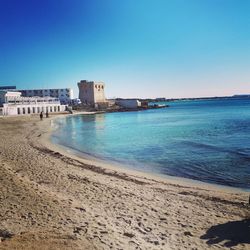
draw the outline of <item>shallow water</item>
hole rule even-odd
[[[230,99],[226,100],[219,99],[213,100],[171,102],[169,108],[136,112],[114,113],[90,115],[69,116],[56,121],[57,128],[52,135],[52,141],[54,142],[105,160],[117,161],[125,164],[131,168],[153,173],[183,177],[206,182],[248,189],[250,188],[250,99]]]

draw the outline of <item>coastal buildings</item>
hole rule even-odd
[[[81,104],[81,100],[79,98],[75,98],[71,100],[70,105],[75,106],[80,105]]]
[[[0,86],[0,90],[11,91],[16,91],[21,92],[22,96],[25,97],[52,97],[57,98],[60,100],[61,104],[69,104],[71,100],[72,98],[73,100],[73,90],[70,88],[51,89],[19,89],[17,90],[16,86]]]
[[[115,103],[116,103],[116,105],[123,107],[121,108],[135,109],[139,107],[141,107],[141,102],[136,99],[117,99]]]
[[[102,82],[90,81],[84,80],[80,80],[82,81],[78,82],[79,94],[79,98],[83,104],[85,104],[94,107],[107,107],[109,103],[106,99],[104,90],[105,88],[105,84]]]
[[[72,98],[73,100],[73,90],[70,88],[64,88],[60,89],[40,89],[22,90],[17,90],[20,91],[22,94],[22,96],[27,97],[52,97],[57,98],[60,100],[61,104],[69,104],[71,100]]]
[[[20,98],[21,96],[21,92],[16,92],[4,90],[0,90],[0,105],[1,105],[5,103],[10,103],[16,99],[16,98]]]
[[[156,98],[155,101],[158,102],[165,102],[166,100],[166,98],[164,97],[158,97],[160,98]]]
[[[48,97],[25,97],[21,96],[21,92],[8,91],[0,90],[0,115],[8,116],[11,115],[18,115],[37,114],[43,111],[44,112],[50,112],[48,113],[57,112],[62,112],[66,111],[67,107],[67,105],[61,105],[60,101],[58,98]]]

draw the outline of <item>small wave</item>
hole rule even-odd
[[[215,146],[216,145],[207,144],[199,142],[189,141],[182,141],[181,143],[185,144],[190,147],[193,147],[197,149],[204,149],[217,152],[229,153],[245,158],[243,159],[248,160],[250,161],[250,151],[249,149],[244,150],[240,149],[229,149],[225,147]]]

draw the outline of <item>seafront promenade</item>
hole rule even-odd
[[[37,116],[31,117],[16,117],[0,118],[0,191],[0,249],[208,249],[216,249],[227,246],[231,246],[235,249],[249,249],[249,220],[246,220],[249,212],[248,202],[248,194],[244,192],[220,189],[212,186],[195,186],[187,183],[158,179],[152,176],[112,167],[104,167],[93,161],[87,161],[62,150],[52,145],[48,139],[51,128],[53,117],[40,122]]]

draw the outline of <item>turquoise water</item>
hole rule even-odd
[[[183,177],[206,182],[248,189],[250,188],[250,99],[244,99],[211,100],[193,101],[169,102],[170,108],[137,112],[111,113],[104,114],[71,116],[56,120],[57,129],[52,136],[53,142],[105,160],[120,162],[131,168],[153,173]]]

